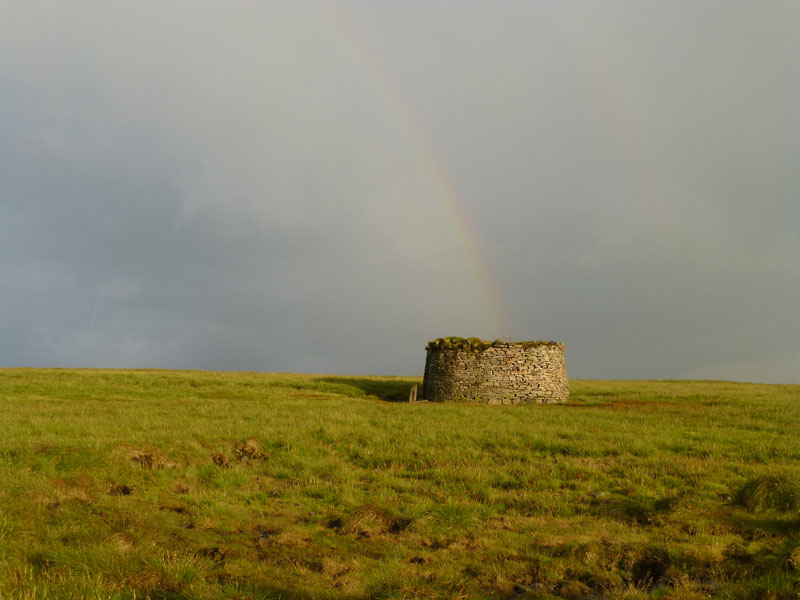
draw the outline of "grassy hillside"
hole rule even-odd
[[[547,598],[796,599],[800,590],[800,387],[711,382],[660,382],[572,381],[569,405],[501,407],[398,403],[418,379],[153,371],[0,370],[0,598]]]

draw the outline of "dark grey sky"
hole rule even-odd
[[[0,1],[0,365],[194,368],[198,369],[419,374],[427,340],[442,335],[551,339],[566,342],[569,375],[586,378],[700,378],[800,382],[800,34],[800,3],[765,1],[388,2]]]

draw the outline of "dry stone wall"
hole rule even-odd
[[[569,398],[569,392],[563,345],[555,342],[510,342],[448,343],[453,337],[432,341],[428,346],[423,385],[423,397],[429,401],[446,401],[479,402],[491,404],[546,403],[566,402]]]

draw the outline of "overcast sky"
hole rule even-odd
[[[148,367],[371,374],[422,374],[427,340],[448,335],[556,340],[566,342],[568,372],[575,378],[705,378],[800,383],[800,3],[793,1],[459,1],[269,2],[0,0],[0,366]]]

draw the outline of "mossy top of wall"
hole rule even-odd
[[[511,341],[499,340],[489,341],[474,337],[469,338],[453,337],[445,337],[432,340],[426,345],[426,350],[441,349],[454,349],[475,352],[481,352],[492,347],[514,346],[521,347],[534,347],[543,346],[559,348],[565,350],[566,346],[560,342],[542,340],[532,341]]]

